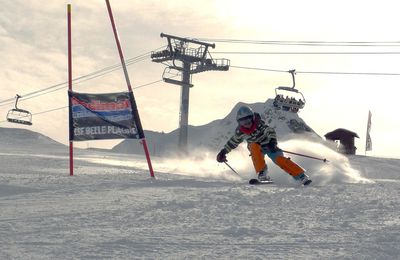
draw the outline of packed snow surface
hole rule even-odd
[[[69,176],[68,147],[24,145],[24,150],[2,143],[0,177],[0,259],[399,259],[400,251],[400,176],[400,160],[354,156],[347,158],[319,144],[302,141],[287,141],[279,144],[283,149],[328,159],[329,163],[296,156],[289,156],[305,168],[314,182],[308,187],[300,186],[267,159],[271,175],[276,183],[272,185],[251,186],[247,184],[248,179],[255,176],[247,150],[242,146],[228,154],[228,162],[241,176],[236,175],[225,164],[218,164],[215,160],[216,151],[205,151],[192,158],[152,158],[156,179],[150,179],[145,158],[139,155],[127,155],[86,150],[75,150],[74,176]]]

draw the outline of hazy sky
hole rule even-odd
[[[372,52],[376,54],[266,54],[250,55],[214,53],[213,58],[229,58],[233,66],[255,67],[281,71],[297,69],[296,86],[305,96],[307,103],[299,115],[321,136],[341,126],[357,133],[361,137],[355,141],[359,153],[364,154],[365,137],[368,109],[372,111],[372,132],[373,150],[370,155],[400,157],[398,149],[400,143],[398,109],[400,75],[355,75],[304,73],[300,72],[327,72],[400,73],[400,53],[400,39],[397,35],[400,19],[397,1],[304,1],[250,1],[214,0],[192,1],[182,0],[158,1],[110,0],[126,59],[130,59],[166,45],[166,38],[160,38],[160,32],[185,37],[206,39],[227,39],[273,41],[378,42],[397,42],[392,46],[339,46],[259,45],[215,42],[217,47],[211,52]],[[104,0],[67,1],[56,0],[43,2],[38,0],[2,0],[0,12],[0,65],[1,95],[0,102],[14,97],[16,93],[23,96],[65,82],[67,78],[67,65],[66,4],[72,3],[73,55],[73,78],[82,76],[120,63]],[[189,124],[200,125],[225,117],[237,102],[256,103],[273,97],[276,86],[292,86],[290,73],[232,68],[227,72],[205,72],[193,76],[190,97]],[[160,82],[133,90],[144,129],[169,132],[177,128],[179,117],[180,87]],[[67,88],[21,101],[18,107],[30,110],[35,115],[32,128],[4,122],[7,111],[14,106],[5,102],[0,103],[0,112],[5,116],[0,127],[22,127],[37,131],[64,143],[68,141],[68,108],[41,114],[38,113],[67,106]],[[122,70],[118,70],[73,86],[75,90],[81,92],[107,92],[126,91],[126,86]],[[165,66],[153,62],[149,59],[127,66],[133,87],[160,80]],[[104,141],[100,143],[90,142],[90,146],[115,144],[115,141]],[[390,51],[392,54],[377,54]]]

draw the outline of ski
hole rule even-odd
[[[267,181],[261,181],[257,179],[250,179],[249,182],[250,185],[257,185],[270,184],[274,184],[274,181],[271,180]],[[306,182],[301,185],[305,186],[309,186],[307,185],[311,184],[312,180],[307,180]]]
[[[249,182],[250,185],[259,185],[268,184],[272,184],[275,183],[271,180],[261,181],[257,179],[250,179]]]

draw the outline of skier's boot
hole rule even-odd
[[[310,184],[312,181],[309,177],[309,176],[304,173],[302,173],[299,177],[299,179],[304,186],[305,184],[305,186]]]
[[[258,175],[258,180],[261,181],[270,181],[271,179],[269,175],[268,177],[268,170],[263,170],[259,172]]]

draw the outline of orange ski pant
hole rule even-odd
[[[265,153],[272,161],[286,172],[295,178],[299,176],[306,171],[304,169],[288,158],[283,156],[283,151],[278,151],[274,153],[262,149],[258,143],[249,143],[249,150],[250,150],[253,163],[256,173],[261,171],[266,168],[266,163],[264,157]]]

